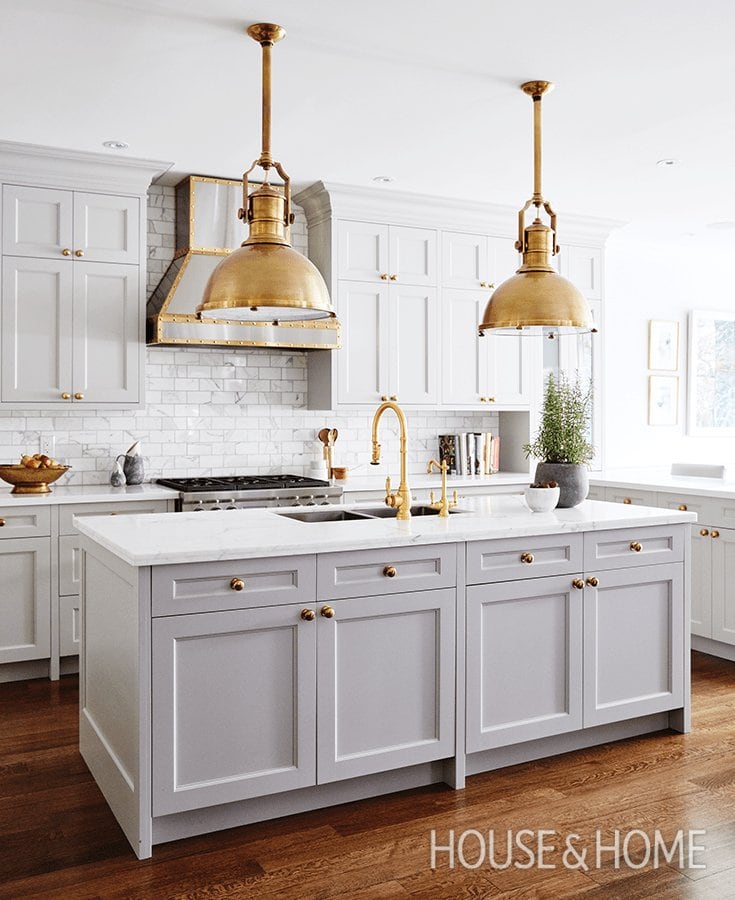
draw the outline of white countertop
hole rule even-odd
[[[735,499],[735,481],[718,478],[672,475],[668,468],[632,468],[630,469],[609,469],[590,477],[590,484],[597,486],[618,487],[624,488],[634,486],[644,489],[711,497],[719,497],[725,499]]]
[[[404,523],[391,519],[371,519],[345,522],[305,523],[282,517],[274,510],[258,509],[115,517],[90,517],[77,520],[77,529],[130,565],[141,566],[266,557],[373,548],[526,536],[690,522],[697,521],[693,513],[592,501],[586,501],[576,508],[555,510],[549,513],[531,513],[520,495],[497,495],[465,499],[460,506],[468,512],[443,519],[436,517],[416,517]],[[366,508],[367,504],[355,504],[354,509]]]
[[[52,485],[50,493],[42,494],[12,494],[11,486],[0,486],[0,506],[23,505],[56,505],[118,501],[153,500],[157,499],[174,500],[179,496],[179,492],[153,483],[140,484],[115,488],[109,485],[65,486]]]
[[[532,482],[529,473],[519,473],[499,472],[490,476],[468,475],[447,475],[447,483],[449,491],[459,488],[513,485],[527,486]],[[374,491],[379,492],[385,490],[386,474],[390,474],[394,488],[398,485],[399,477],[397,471],[389,471],[384,467],[383,474],[349,475],[347,479],[335,481],[336,485],[341,485],[345,494]],[[441,475],[437,473],[427,474],[408,474],[408,482],[412,492],[424,489],[436,489],[441,487]]]

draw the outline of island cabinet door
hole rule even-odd
[[[321,784],[454,756],[455,589],[444,589],[330,601],[319,606],[318,637],[318,722],[317,779]]]
[[[466,751],[470,753],[577,730],[582,727],[582,591],[573,586],[573,576],[554,576],[515,582],[472,586],[467,589]]]
[[[715,542],[711,537],[712,532],[718,533],[717,529],[697,523],[692,526],[691,572],[691,630],[692,634],[708,638],[713,638],[713,578],[712,559]]]
[[[153,621],[153,815],[158,816],[290,790],[315,784],[315,706],[316,622],[302,618],[302,605],[162,617]]]
[[[712,585],[712,637],[716,640],[730,644],[735,644],[735,529],[723,528],[710,530],[712,561],[711,573]]]
[[[684,703],[683,650],[684,628],[684,593],[682,564],[668,564],[627,569],[603,571],[597,576],[589,575],[584,593],[584,726],[589,727],[677,708]]]

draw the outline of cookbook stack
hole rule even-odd
[[[439,455],[441,461],[447,460],[449,474],[464,475],[488,475],[496,473],[499,469],[500,439],[496,434],[484,433],[464,433],[439,436]]]

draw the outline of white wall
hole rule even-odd
[[[735,310],[735,285],[733,281],[733,262],[735,258],[735,233],[703,228],[691,235],[675,235],[672,222],[670,243],[654,240],[639,228],[625,227],[612,234],[607,245],[606,260],[604,422],[606,468],[652,465],[669,466],[671,462],[690,462],[735,463],[735,437],[713,437],[689,436],[686,432],[687,372],[687,312],[692,309]],[[679,380],[679,400],[677,426],[648,426],[648,324],[650,319],[674,320],[679,322],[679,356],[677,373]]]

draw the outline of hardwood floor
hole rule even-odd
[[[158,846],[151,860],[137,861],[77,752],[77,679],[73,675],[55,683],[42,680],[0,686],[0,898],[283,898],[287,900],[335,897],[375,900],[386,898],[584,897],[597,898],[735,898],[735,664],[696,653],[693,657],[694,731],[688,735],[661,733],[476,776],[461,793],[437,786]],[[520,868],[530,857],[517,848],[507,869],[494,868],[486,861],[473,870],[460,865],[459,840],[469,828],[462,847],[466,863],[474,864],[490,830],[496,838],[495,862],[505,861],[507,831],[532,830],[523,843],[534,848],[539,828],[555,831],[542,840],[557,847],[542,858],[547,868]],[[705,848],[694,857],[706,869],[680,868],[678,856],[644,864],[648,841],[653,845],[657,829],[667,851],[680,830],[707,830],[695,840]],[[597,830],[606,846],[614,843],[616,829],[632,866],[614,864],[614,852],[603,852],[597,867],[594,850]],[[588,848],[587,869],[564,867],[565,839],[574,832],[576,849]],[[455,868],[450,868],[447,851],[436,853],[436,869],[431,867],[431,829],[438,845],[447,845],[454,829]]]

